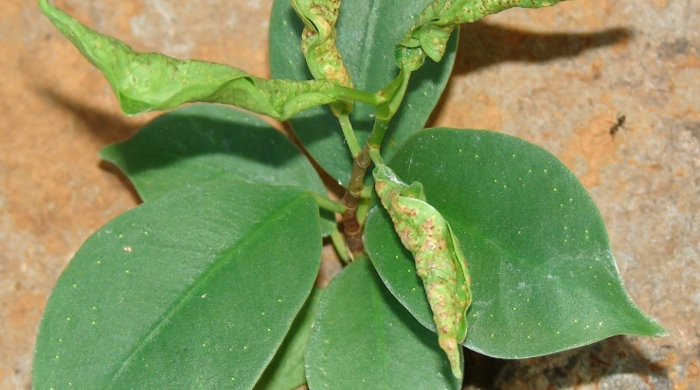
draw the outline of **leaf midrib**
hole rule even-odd
[[[179,299],[174,300],[175,304],[171,306],[144,337],[137,343],[135,348],[129,352],[127,357],[121,365],[110,375],[108,381],[109,385],[114,385],[123,372],[125,372],[131,365],[131,363],[138,354],[160,331],[164,325],[170,323],[170,319],[174,317],[194,296],[193,292],[210,280],[216,272],[229,264],[232,258],[231,254],[239,251],[246,246],[254,242],[256,238],[265,231],[264,227],[278,219],[278,216],[282,214],[296,203],[301,201],[309,194],[301,193],[288,201],[284,207],[280,207],[273,212],[269,214],[242,236],[240,240],[222,252],[206,271],[200,274],[202,276],[181,294]],[[228,258],[228,260],[222,260]]]

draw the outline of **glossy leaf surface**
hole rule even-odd
[[[425,130],[412,137],[397,153],[389,165],[405,180],[422,182],[427,200],[448,220],[460,242],[471,273],[473,300],[468,315],[469,328],[465,345],[471,349],[494,357],[521,358],[546,354],[581,346],[618,334],[662,335],[666,332],[638,308],[627,295],[615,263],[602,219],[590,196],[571,172],[551,154],[536,146],[516,138],[495,132],[438,128]],[[429,308],[409,252],[403,248],[387,214],[376,206],[369,216],[365,233],[368,251],[380,275],[390,290],[423,325],[434,329]]]
[[[100,153],[101,157],[117,166],[126,173],[144,201],[149,201],[170,191],[212,179],[237,180],[268,185],[295,186],[324,195],[326,191],[320,178],[303,154],[282,134],[260,118],[243,111],[222,106],[209,104],[191,106],[171,111],[150,122],[129,140],[105,147]]]
[[[318,229],[318,210],[313,197],[296,188],[220,182],[210,183],[171,192],[124,214],[106,225],[87,240],[60,277],[46,308],[39,333],[33,370],[34,388],[130,389],[143,388],[251,388],[272,358],[310,292],[319,267],[321,239]]]
[[[419,324],[384,287],[368,259],[362,258],[348,265],[329,285],[321,301],[316,321],[310,338],[306,358],[307,381],[311,389],[327,388],[332,389],[459,389],[460,385],[450,372],[450,367],[444,354],[438,347],[437,336]]]
[[[119,167],[128,177],[144,201],[150,201],[170,191],[213,179],[286,186],[297,186],[327,197],[325,188],[320,178],[306,157],[285,136],[255,115],[225,106],[205,104],[180,108],[162,115],[149,123],[129,140],[105,147],[100,153],[101,157]],[[322,212],[321,228],[324,236],[329,235],[336,222],[332,213]]]
[[[167,110],[189,102],[212,102],[229,104],[280,120],[285,120],[296,113],[315,106],[327,104],[339,99],[334,85],[326,81],[318,80],[295,82],[288,80],[267,80],[253,76],[241,70],[226,65],[196,60],[180,60],[157,53],[141,53],[133,51],[128,45],[114,38],[104,35],[81,24],[63,12],[51,6],[47,0],[39,0],[41,9],[57,28],[80,50],[81,54],[102,72],[115,92],[122,109],[126,114],[133,115],[154,110]]]
[[[399,74],[394,59],[394,47],[415,22],[415,19],[429,2],[428,0],[375,0],[370,2],[364,1],[345,1],[341,4],[337,26],[338,35],[337,43],[356,89],[374,92],[384,87]],[[398,146],[411,134],[422,128],[438,101],[450,75],[454,61],[457,38],[456,33],[450,42],[444,60],[438,64],[428,60],[420,70],[412,74],[407,93],[402,107],[391,122],[391,130],[385,139],[383,153],[386,158],[390,158]],[[338,121],[327,107],[317,107],[294,116],[290,121],[296,133],[308,150],[324,169],[344,184],[348,182],[352,165],[351,156],[346,145]],[[312,78],[300,49],[303,25],[287,0],[275,0],[270,21],[270,59],[271,71],[274,77],[305,80]],[[351,116],[359,142],[362,146],[374,122],[374,108],[358,102]]]
[[[295,319],[286,338],[262,376],[260,381],[255,385],[255,390],[288,390],[295,389],[306,382],[304,360],[308,341],[324,289],[314,287],[304,306]]]

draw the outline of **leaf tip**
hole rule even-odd
[[[39,0],[38,2],[41,12],[55,25],[60,29],[60,24],[64,24],[64,19],[68,17],[68,15],[52,5],[48,0]]]
[[[41,10],[44,14],[45,14],[53,9],[53,8],[48,1],[49,0],[39,0],[38,3]]]
[[[670,335],[669,334],[668,330],[657,322],[653,320],[653,333],[650,333],[650,336],[655,337],[667,337]]]

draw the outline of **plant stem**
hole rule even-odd
[[[328,211],[341,214],[347,211],[345,207],[342,203],[328,198],[316,193],[310,193],[315,199],[319,207]]]
[[[346,264],[353,260],[352,254],[348,250],[347,244],[346,243],[337,227],[332,230],[330,237],[333,245],[338,255],[342,261]]]
[[[384,164],[380,153],[381,145],[388,129],[389,122],[397,110],[404,97],[411,73],[402,69],[397,77],[383,89],[375,93],[370,93],[343,87],[338,87],[342,98],[359,101],[370,104],[376,107],[375,120],[373,128],[362,150],[357,153],[353,153],[354,161],[350,181],[347,189],[341,200],[346,209],[342,216],[344,228],[344,233],[348,248],[355,259],[364,253],[364,243],[362,237],[362,225],[357,216],[358,205],[364,189],[364,180],[367,170],[373,161],[377,164]],[[341,115],[341,123],[346,139],[350,140],[343,124]],[[349,144],[352,153],[353,146]]]
[[[371,163],[368,152],[367,144],[354,159],[350,181],[347,189],[341,200],[347,211],[342,214],[344,233],[348,248],[354,257],[364,252],[364,244],[362,238],[362,227],[357,218],[357,210],[361,193],[364,187],[364,179],[366,171]]]
[[[376,107],[383,102],[379,97],[377,93],[372,93],[359,90],[351,88],[340,86],[336,86],[337,90],[341,99],[351,101],[357,101],[365,103]]]
[[[389,119],[383,119],[375,118],[375,122],[372,131],[368,137],[366,142],[365,149],[367,149],[368,156],[367,157],[369,160],[370,155],[379,154],[379,151],[387,130],[388,130]]]
[[[375,119],[374,127],[368,138],[364,147],[357,155],[354,159],[350,181],[347,189],[341,200],[347,211],[342,214],[344,229],[344,233],[348,247],[354,257],[364,252],[364,244],[362,238],[362,226],[358,220],[357,214],[357,210],[360,198],[365,187],[364,180],[366,173],[372,162],[371,155],[380,158],[379,152],[383,138],[388,128],[389,120]]]
[[[351,153],[354,159],[360,152],[360,147],[351,124],[350,120],[348,115],[340,115],[338,118],[345,138]]]
[[[379,149],[375,149],[371,148],[369,150],[369,155],[371,159],[375,165],[383,165],[385,164],[383,159],[380,153],[379,154]]]

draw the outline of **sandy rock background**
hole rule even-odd
[[[572,169],[590,191],[606,221],[621,274],[634,301],[669,330],[669,338],[614,337],[591,346],[546,357],[519,361],[501,361],[472,354],[468,356],[468,385],[476,388],[531,389],[573,388],[592,389],[700,389],[700,2],[693,0],[579,0],[543,10],[511,10],[463,28],[454,76],[431,125],[493,129],[521,137],[554,153]],[[33,346],[42,312],[57,277],[84,240],[101,225],[139,202],[131,189],[108,167],[100,163],[97,152],[103,145],[126,139],[154,115],[127,118],[121,114],[104,78],[42,17],[34,0],[3,0],[0,13],[0,389],[29,389]],[[55,4],[91,27],[124,40],[139,50],[163,52],[181,58],[197,58],[230,64],[260,76],[267,76],[267,31],[271,0],[211,0],[189,1],[141,0],[54,0]],[[625,127],[612,136],[609,132],[618,115],[626,115]]]

